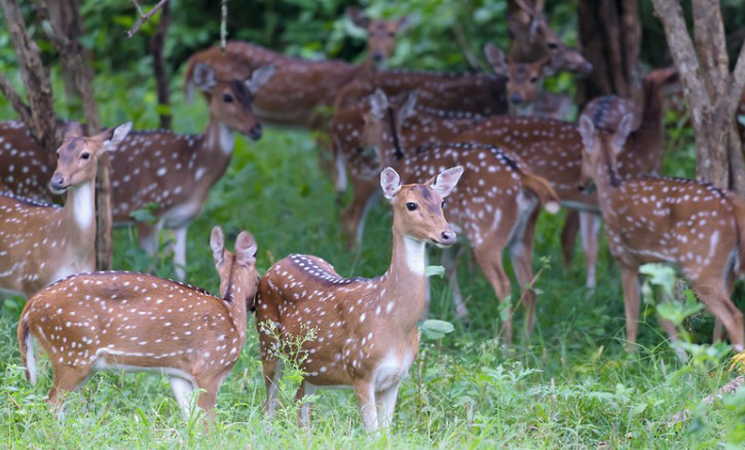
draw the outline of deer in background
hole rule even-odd
[[[160,372],[169,376],[172,389],[187,421],[190,414],[191,393],[196,389],[202,389],[196,404],[214,421],[214,407],[219,387],[238,358],[246,339],[247,305],[252,304],[257,290],[258,276],[255,266],[256,242],[249,233],[243,231],[237,236],[234,255],[225,249],[223,233],[220,227],[214,227],[210,243],[220,280],[220,299],[199,288],[145,274],[125,272],[98,272],[77,274],[51,285],[31,298],[22,312],[17,332],[20,350],[27,378],[34,385],[36,381],[36,367],[33,348],[33,337],[42,346],[52,365],[55,380],[47,401],[54,406],[62,404],[60,394],[79,388],[97,371],[111,370]]]
[[[380,277],[374,279],[342,278],[329,263],[315,256],[293,254],[279,261],[266,272],[260,283],[256,311],[264,378],[267,390],[266,413],[271,417],[278,403],[277,386],[282,373],[277,354],[298,338],[303,339],[310,330],[317,330],[315,339],[303,342],[300,352],[304,357],[297,361],[305,374],[297,395],[298,400],[314,392],[317,387],[352,387],[356,394],[363,425],[367,431],[389,426],[392,420],[399,388],[419,350],[419,334],[417,323],[424,311],[426,294],[425,247],[427,243],[443,246],[452,245],[456,240],[456,233],[443,216],[442,202],[454,189],[463,171],[463,167],[455,167],[441,172],[425,184],[402,184],[399,175],[390,167],[381,172],[380,182],[383,193],[393,208],[393,244],[390,268]],[[306,403],[301,406],[300,422],[307,426],[310,422],[310,405]],[[272,327],[279,330],[279,340],[271,331]]]
[[[524,289],[533,281],[532,262],[533,230],[531,217],[538,213],[540,202],[551,214],[559,210],[559,200],[547,181],[533,174],[520,159],[496,147],[453,143],[433,144],[417,149],[401,146],[400,142],[407,142],[402,131],[409,120],[414,121],[410,129],[433,134],[437,128],[416,126],[420,113],[413,114],[412,96],[399,109],[390,105],[381,90],[370,98],[364,124],[356,145],[346,141],[347,149],[370,147],[377,148],[382,164],[395,164],[404,182],[419,182],[433,175],[438,168],[461,163],[466,170],[444,208],[448,220],[466,235],[481,269],[491,284],[499,301],[503,302],[510,292],[510,282],[502,265],[502,253],[505,248],[509,249],[517,279],[524,294],[526,314],[526,327],[530,332],[534,323],[535,295],[533,291]],[[463,320],[467,319],[467,309],[460,293],[456,264],[460,246],[456,245],[444,252],[443,261],[453,294],[457,314]],[[359,235],[364,217],[349,213],[368,209],[373,198],[365,190],[355,191],[354,199],[342,216],[344,228]],[[512,335],[511,308],[505,307],[509,314],[504,326],[505,345],[510,346]],[[347,158],[350,173],[357,174],[360,168],[355,166],[361,159]],[[355,187],[367,185],[363,179],[355,182]],[[375,169],[369,165],[366,170]]]
[[[48,187],[54,192],[66,195],[65,207],[39,203],[10,194],[0,194],[0,289],[22,294],[28,298],[44,287],[71,274],[95,269],[95,242],[96,226],[95,185],[98,155],[110,150],[123,140],[131,128],[132,123],[125,123],[117,127],[87,138],[72,132],[66,134],[62,144],[57,151],[57,164]]]
[[[273,125],[316,129],[322,127],[322,121],[318,114],[319,107],[331,106],[341,88],[363,74],[374,73],[377,67],[383,65],[393,50],[395,35],[401,31],[407,22],[406,18],[391,21],[368,19],[356,9],[350,9],[349,15],[356,24],[368,31],[368,56],[360,65],[353,65],[337,60],[322,60],[318,61],[289,57],[250,43],[238,41],[228,42],[224,51],[217,45],[192,55],[187,63],[185,86],[188,94],[193,85],[193,69],[200,64],[208,66],[213,70],[218,80],[226,80],[248,76],[260,67],[271,65],[275,67],[275,74],[256,98],[253,107],[256,114],[263,122]]]
[[[637,333],[639,308],[639,266],[653,262],[676,264],[689,281],[697,295],[718,320],[724,324],[736,351],[743,351],[745,342],[742,314],[730,299],[728,285],[735,275],[742,275],[745,252],[745,202],[733,193],[708,184],[687,180],[649,177],[624,179],[618,176],[617,157],[625,151],[625,142],[632,129],[632,116],[626,115],[615,133],[598,132],[589,116],[583,115],[580,119],[579,131],[584,143],[582,166],[583,184],[591,180],[596,187],[599,206],[606,224],[606,235],[610,251],[621,267],[626,317],[627,350],[633,351]]]
[[[175,242],[173,247],[177,278],[183,279],[185,275],[187,229],[189,224],[201,211],[211,189],[224,174],[232,157],[236,131],[256,141],[262,134],[262,126],[252,111],[252,103],[255,96],[272,75],[272,66],[260,68],[244,81],[234,80],[227,82],[219,81],[209,66],[197,65],[194,70],[192,83],[200,88],[209,106],[210,116],[205,132],[200,135],[179,134],[164,130],[130,132],[109,155],[111,162],[112,214],[115,227],[134,224],[132,213],[151,204],[158,204],[155,223],[137,222],[140,246],[153,256],[158,249],[159,231],[164,228],[174,230]],[[44,152],[32,139],[20,122],[2,122],[0,138],[8,146],[0,152],[0,181],[5,181],[11,191],[24,193],[34,198],[46,200],[50,198],[45,186],[51,171],[44,163]]]
[[[550,65],[551,61],[551,55],[547,54],[537,61],[530,63],[514,62],[507,58],[501,50],[492,44],[486,44],[483,52],[495,73],[505,78],[506,82],[507,96],[510,107],[510,113],[517,115],[534,115],[562,119],[566,117],[571,106],[571,101],[568,97],[547,92],[542,89],[542,81],[544,76],[553,74],[553,70]]]

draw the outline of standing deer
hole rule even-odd
[[[95,269],[95,243],[96,227],[95,184],[99,154],[109,151],[124,139],[133,124],[128,122],[115,128],[87,138],[72,132],[66,134],[62,144],[57,151],[57,165],[49,184],[50,189],[57,194],[66,194],[65,207],[44,204],[5,193],[0,193],[0,289],[22,294],[28,298],[44,287],[71,274]]]
[[[254,96],[272,76],[273,68],[269,66],[258,69],[245,81],[233,80],[226,82],[218,80],[210,66],[196,65],[191,82],[200,88],[209,106],[210,116],[205,132],[199,135],[178,134],[166,130],[148,131],[133,131],[110,153],[113,221],[115,226],[125,226],[134,223],[132,213],[151,204],[158,204],[155,223],[137,222],[140,246],[152,255],[157,251],[159,231],[163,228],[172,229],[175,235],[174,256],[177,277],[183,279],[185,275],[187,229],[189,224],[201,211],[211,189],[224,174],[232,157],[236,131],[255,141],[261,137],[263,128],[251,110]],[[45,185],[52,170],[44,164],[44,152],[32,139],[20,122],[1,122],[0,127],[0,149],[5,142],[5,150],[0,151],[0,181],[5,181],[11,191],[44,200],[50,199]]]
[[[393,51],[395,35],[401,31],[406,23],[406,18],[390,21],[368,19],[354,9],[350,9],[349,15],[355,23],[368,31],[368,57],[359,65],[353,65],[337,60],[324,60],[318,61],[289,57],[251,43],[238,41],[228,42],[224,51],[217,45],[192,55],[187,64],[185,87],[188,93],[193,85],[193,69],[199,64],[208,66],[215,72],[217,79],[229,79],[247,76],[260,67],[271,65],[275,67],[275,74],[256,98],[253,107],[256,114],[263,122],[272,125],[317,129],[322,127],[322,119],[317,112],[319,108],[331,105],[342,87],[363,74],[376,72],[376,66],[381,66]]]
[[[385,274],[375,279],[342,278],[329,263],[315,256],[293,254],[274,264],[265,274],[260,283],[256,311],[264,378],[267,391],[266,413],[271,416],[277,407],[277,384],[282,374],[277,353],[291,343],[304,338],[310,330],[317,330],[316,340],[302,343],[301,353],[308,356],[298,362],[305,373],[297,398],[314,392],[317,387],[352,387],[356,394],[363,425],[369,432],[390,425],[400,384],[417,355],[419,346],[419,333],[417,325],[425,307],[425,244],[448,246],[456,242],[456,234],[443,216],[442,202],[454,189],[463,171],[463,167],[455,167],[441,172],[425,184],[402,184],[399,175],[390,167],[381,172],[380,185],[393,210],[393,244],[391,266]],[[300,410],[300,423],[310,425],[310,406],[305,403]],[[279,330],[279,342],[270,331],[272,327]]]
[[[56,407],[62,403],[60,394],[79,388],[96,372],[101,370],[154,371],[168,375],[173,392],[187,421],[190,413],[190,396],[195,389],[202,389],[196,404],[214,421],[214,407],[219,387],[238,358],[246,339],[247,305],[252,302],[257,290],[258,276],[255,266],[256,242],[250,234],[244,231],[237,236],[234,255],[225,249],[223,233],[220,227],[214,227],[210,243],[220,280],[220,299],[199,288],[145,274],[125,272],[98,272],[77,274],[51,285],[31,298],[23,310],[18,329],[20,351],[28,380],[35,385],[37,375],[33,347],[33,337],[39,342],[51,362],[54,374],[54,383],[47,400]]]
[[[358,138],[358,146],[378,148],[383,164],[395,164],[404,182],[420,182],[436,173],[439,167],[461,164],[467,169],[444,208],[448,220],[466,235],[479,265],[492,286],[499,301],[503,302],[510,293],[510,282],[502,265],[502,253],[505,248],[509,249],[517,279],[524,294],[527,330],[531,330],[534,323],[535,293],[525,288],[532,280],[533,215],[537,215],[539,201],[551,214],[559,210],[559,200],[547,181],[533,174],[520,159],[498,148],[486,145],[452,144],[433,144],[418,149],[400,147],[395,136],[401,135],[402,123],[409,117],[416,119],[420,115],[411,113],[414,109],[411,98],[398,110],[388,104],[384,94],[380,90],[370,98],[370,111],[366,113],[364,127]],[[360,235],[362,216],[369,207],[372,198],[365,189],[356,190],[353,202],[343,213],[344,228]],[[461,295],[457,278],[456,264],[459,247],[455,246],[444,253],[443,262],[450,282],[457,313],[462,320],[467,319],[467,310]],[[512,327],[510,314],[504,325],[505,346],[511,345]],[[347,157],[350,173],[359,173],[357,165],[361,160]],[[355,188],[366,185],[364,178],[355,182]],[[431,129],[424,127],[423,133],[432,133]],[[346,145],[346,149],[354,149],[355,145]],[[421,129],[416,125],[411,125],[412,130]],[[510,312],[511,308],[506,305],[505,310]],[[413,124],[422,122],[414,119]],[[362,215],[355,214],[362,210]]]
[[[591,180],[596,186],[599,206],[606,224],[606,235],[610,251],[621,266],[626,318],[627,350],[633,351],[637,333],[639,308],[639,266],[653,261],[678,265],[708,309],[724,324],[736,351],[742,351],[745,340],[742,314],[730,300],[728,286],[736,274],[742,275],[745,253],[745,202],[733,193],[708,184],[687,180],[650,177],[623,179],[618,176],[617,157],[625,151],[625,142],[632,129],[632,115],[625,116],[615,133],[598,132],[590,117],[583,115],[580,119],[579,129],[584,145],[582,165],[583,185]]]

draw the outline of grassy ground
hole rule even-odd
[[[43,402],[53,379],[46,358],[41,361],[39,382],[34,388],[24,380],[14,332],[23,302],[8,298],[0,311],[0,446],[13,448],[148,447],[350,447],[401,448],[428,447],[453,448],[497,446],[528,447],[712,447],[739,440],[742,432],[742,396],[710,408],[699,405],[701,399],[733,377],[722,363],[679,363],[666,342],[652,308],[647,308],[641,326],[639,351],[631,355],[623,352],[624,320],[618,269],[602,250],[597,291],[593,295],[584,290],[581,260],[567,271],[560,264],[558,236],[562,217],[542,217],[537,234],[535,266],[546,267],[536,285],[540,290],[536,331],[531,337],[517,336],[516,344],[507,356],[498,349],[499,314],[494,293],[469,256],[462,259],[460,277],[473,321],[466,327],[456,321],[444,280],[434,278],[432,317],[455,323],[455,331],[442,339],[424,342],[417,361],[402,386],[393,427],[388,433],[369,436],[363,432],[352,393],[341,391],[323,391],[315,399],[313,430],[309,435],[295,426],[296,408],[291,401],[297,382],[297,373],[284,378],[282,393],[285,405],[274,422],[264,421],[261,410],[264,394],[253,316],[250,320],[248,343],[218,397],[217,426],[205,433],[198,420],[184,422],[164,376],[99,374],[69,399],[66,418],[58,422]],[[315,253],[333,263],[343,275],[375,276],[387,269],[390,247],[390,219],[383,204],[371,213],[363,247],[354,253],[345,252],[338,222],[340,207],[328,177],[320,170],[313,140],[304,133],[269,131],[258,144],[240,138],[229,172],[213,191],[206,209],[189,229],[189,281],[216,292],[218,283],[208,246],[210,228],[221,223],[231,241],[240,229],[250,229],[259,243],[258,267],[263,272],[276,260],[291,252]],[[116,267],[139,270],[148,267],[147,258],[136,248],[134,231],[122,230],[116,233]],[[205,116],[199,105],[182,110],[177,128],[197,131]],[[693,420],[667,427],[668,418],[683,408],[692,408]],[[711,320],[701,314],[688,323],[706,340]],[[123,115],[114,108],[102,109],[110,124]],[[161,262],[157,273],[168,276],[173,267]],[[138,120],[138,124],[151,123],[152,117]]]

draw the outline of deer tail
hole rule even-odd
[[[36,365],[33,346],[33,336],[30,331],[27,315],[22,315],[22,316],[19,322],[17,333],[19,343],[19,347],[22,361],[25,371],[27,380],[34,386],[36,382]]]
[[[547,212],[554,214],[558,212],[560,208],[560,200],[548,181],[540,176],[527,172],[519,171],[519,176],[523,185],[537,197]]]

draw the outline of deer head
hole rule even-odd
[[[633,127],[633,118],[632,114],[625,114],[617,130],[611,133],[596,129],[589,116],[583,115],[580,119],[578,130],[581,136],[584,147],[582,158],[582,176],[580,182],[580,187],[586,187],[590,182],[607,175],[612,186],[618,185],[619,181],[617,176],[616,163],[617,157],[624,149],[625,143]]]
[[[225,249],[223,229],[219,226],[215,226],[211,232],[210,246],[213,253],[214,262],[220,278],[220,294],[223,299],[230,302],[244,301],[249,310],[252,305],[258,283],[259,276],[255,266],[257,249],[257,244],[253,236],[246,231],[241,231],[236,238],[234,254]]]
[[[510,61],[501,50],[492,44],[485,44],[484,52],[495,73],[506,78],[507,99],[512,107],[520,107],[526,105],[530,105],[536,101],[541,87],[541,81],[544,75],[551,74],[550,65],[551,61],[551,57],[548,53],[538,61],[531,63],[518,63]]]
[[[233,79],[228,82],[221,81],[216,77],[213,69],[208,64],[198,63],[194,68],[192,82],[201,90],[209,105],[211,117],[223,123],[230,129],[241,133],[253,140],[258,140],[262,134],[262,126],[252,109],[253,100],[260,89],[271,77],[274,72],[274,66],[265,66],[255,70],[251,76],[242,81]]]
[[[397,172],[392,167],[387,167],[381,174],[381,186],[384,196],[392,205],[394,221],[394,229],[401,231],[404,236],[410,237],[418,241],[427,242],[443,247],[449,246],[455,243],[457,239],[457,234],[444,218],[443,209],[443,198],[447,197],[454,189],[463,172],[463,166],[457,166],[442,172],[422,185],[415,184],[403,185]]]
[[[116,127],[87,138],[82,136],[79,128],[75,127],[66,132],[62,145],[57,149],[57,165],[49,185],[51,191],[56,194],[62,194],[70,188],[74,188],[84,183],[96,179],[97,165],[98,156],[114,148],[126,137],[132,126],[132,122],[127,122]]]
[[[408,17],[402,17],[396,20],[385,20],[369,19],[359,8],[350,7],[347,11],[347,15],[355,25],[366,30],[368,34],[367,48],[368,56],[372,62],[379,67],[383,66],[394,50],[396,35],[404,29],[408,23]]]
[[[390,161],[390,153],[387,149],[394,147],[396,159],[401,159],[404,155],[401,146],[400,138],[403,125],[406,119],[414,115],[417,95],[416,91],[408,95],[402,106],[397,108],[391,105],[385,93],[378,88],[369,98],[369,108],[363,115],[363,129],[361,133],[361,144],[363,149],[369,149],[375,152],[378,160],[382,166],[395,163],[395,161]]]

